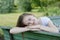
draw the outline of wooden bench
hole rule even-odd
[[[5,27],[1,26],[0,27],[2,30],[4,34],[4,40],[23,40],[24,37],[24,40],[60,40],[60,33],[54,33],[46,32],[42,31],[38,32],[35,31],[35,32],[30,31],[26,32],[25,31],[23,36],[22,33],[16,34],[10,34],[9,30],[13,27],[7,27],[3,26]],[[60,24],[60,16],[54,16],[52,17],[48,17],[53,21],[54,25],[56,25],[58,28]]]

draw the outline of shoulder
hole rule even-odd
[[[46,16],[42,17],[38,17],[41,19],[50,19]]]
[[[46,16],[43,17],[39,17],[38,20],[49,20],[51,19]]]
[[[39,17],[38,21],[39,21],[40,24],[44,24],[44,25],[48,23],[50,20],[51,19],[45,16],[43,17]]]

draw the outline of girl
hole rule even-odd
[[[21,15],[20,15],[18,19],[18,21],[16,27],[11,29],[10,32],[10,33],[14,34],[27,31],[37,31],[41,30],[50,32],[59,33],[59,30],[58,29],[52,22],[48,17],[41,17],[38,19],[33,15],[31,14],[25,13]]]

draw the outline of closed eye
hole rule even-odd
[[[30,17],[28,20],[31,21]]]

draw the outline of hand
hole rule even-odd
[[[40,30],[40,29],[38,25],[33,25],[32,26],[28,26],[26,27],[32,31],[35,31]]]
[[[40,29],[40,25],[34,25],[30,26],[26,26],[29,28],[34,29]]]
[[[30,28],[31,31],[39,31],[41,29],[36,29]]]

